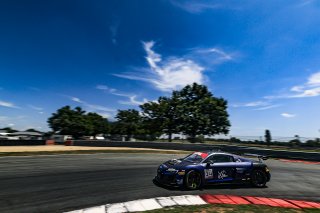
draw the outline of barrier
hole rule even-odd
[[[73,143],[74,146],[83,146],[106,147],[121,147],[142,148],[165,149],[177,150],[194,151],[215,150],[219,150],[239,154],[247,153],[251,153],[268,156],[268,157],[290,159],[302,160],[315,161],[320,161],[320,152],[308,152],[296,151],[278,150],[274,150],[265,148],[248,147],[244,146],[224,145],[199,144],[197,143],[181,143],[159,142],[125,142],[103,141],[92,141],[78,140],[74,140]]]
[[[0,146],[26,146],[31,145],[29,146],[42,145],[46,145],[46,140],[0,140]]]

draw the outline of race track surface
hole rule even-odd
[[[143,198],[188,194],[203,194],[207,193],[214,194],[245,195],[294,199],[300,199],[320,202],[320,165],[311,165],[299,163],[292,163],[270,160],[266,162],[271,170],[272,177],[266,188],[260,189],[245,185],[229,185],[209,186],[197,191],[184,191],[177,189],[168,189],[159,187],[153,184],[152,180],[159,164],[166,160],[179,157],[178,155],[166,154],[121,154],[61,155],[52,156],[0,157],[0,212],[61,212],[110,203],[126,201]]]

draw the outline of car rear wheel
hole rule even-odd
[[[192,190],[199,189],[202,183],[201,176],[201,174],[199,172],[192,170],[188,172],[185,177],[185,187],[188,189]]]
[[[264,187],[266,185],[267,179],[265,172],[261,170],[253,170],[252,174],[251,175],[251,184],[256,187]]]

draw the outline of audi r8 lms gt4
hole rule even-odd
[[[268,167],[262,160],[262,159],[266,160],[266,157],[255,155],[250,155],[260,158],[256,160],[228,153],[211,151],[206,151],[204,152],[195,152],[183,158],[170,160],[160,165],[157,170],[157,174],[154,180],[158,183],[165,185],[184,187],[188,189],[198,189],[205,185],[213,183],[237,183],[250,182],[255,187],[264,187],[271,177]]]

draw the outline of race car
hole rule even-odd
[[[206,151],[202,152],[195,152],[183,158],[170,160],[160,165],[157,170],[157,174],[154,180],[158,183],[165,185],[184,187],[191,190],[198,189],[208,184],[215,183],[250,183],[255,187],[264,187],[271,177],[268,167],[263,161],[267,159],[267,157],[251,154],[248,156],[253,157],[258,157],[258,160],[223,152],[215,151]]]

